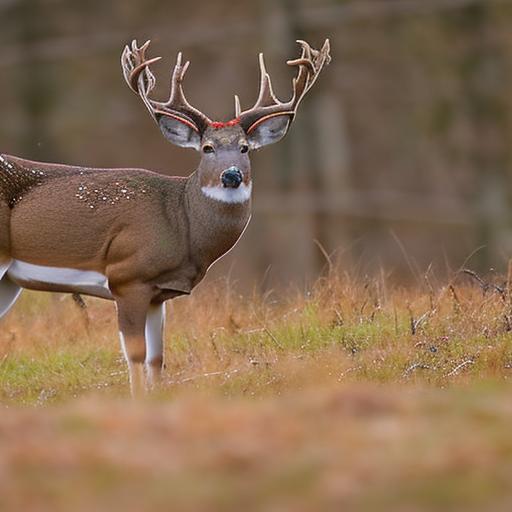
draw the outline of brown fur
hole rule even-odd
[[[201,193],[197,173],[188,178],[168,177],[144,170],[132,169],[93,169],[32,162],[4,155],[4,159],[12,164],[20,175],[30,174],[32,168],[41,169],[45,174],[42,180],[31,185],[10,209],[10,229],[2,230],[4,234],[11,232],[10,245],[6,235],[1,250],[12,258],[40,265],[94,270],[107,276],[113,288],[135,281],[143,283],[151,289],[151,301],[155,300],[164,291],[187,293],[201,280],[209,266],[236,242],[249,218],[249,204],[223,204],[206,197]],[[3,196],[0,209],[6,211],[7,199]]]

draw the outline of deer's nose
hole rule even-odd
[[[222,172],[221,177],[221,181],[224,187],[229,188],[238,188],[243,181],[243,177],[241,172],[236,166],[232,166]]]

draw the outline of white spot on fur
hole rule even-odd
[[[215,200],[226,203],[244,203],[250,199],[252,191],[252,181],[247,186],[244,182],[237,188],[231,188],[220,186],[205,186],[201,188],[204,195]]]

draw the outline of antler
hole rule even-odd
[[[131,89],[140,96],[152,116],[157,122],[160,116],[169,116],[185,123],[197,132],[202,133],[211,122],[207,116],[190,105],[185,97],[182,86],[184,77],[190,63],[182,64],[182,53],[178,52],[177,61],[171,79],[171,91],[169,100],[165,103],[156,101],[149,98],[149,94],[155,86],[157,80],[149,68],[150,65],[160,60],[162,57],[147,59],[145,54],[150,44],[149,40],[138,49],[136,40],[132,40],[131,47],[127,45],[122,53],[121,62],[124,78]]]
[[[302,99],[314,84],[324,65],[328,65],[331,61],[329,40],[327,38],[320,50],[315,50],[305,41],[300,40],[296,42],[303,48],[300,58],[287,61],[287,65],[299,67],[298,75],[293,79],[293,97],[287,102],[282,102],[277,99],[273,91],[270,77],[266,69],[262,52],[259,56],[259,61],[261,77],[259,96],[254,106],[248,110],[240,112],[239,99],[235,96],[235,106],[236,116],[240,118],[240,124],[248,134],[262,122],[272,117],[286,115],[292,120]]]

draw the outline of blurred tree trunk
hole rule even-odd
[[[308,194],[311,199],[311,217],[313,238],[323,249],[314,248],[312,273],[315,277],[327,264],[323,250],[329,253],[342,244],[344,237],[340,232],[343,228],[339,209],[342,198],[340,192],[346,190],[348,163],[348,142],[344,126],[342,99],[326,86],[329,82],[329,73],[327,69],[321,78],[324,85],[322,95],[312,94],[300,105],[301,127],[296,137],[303,152],[301,156],[305,173],[303,177],[304,195]],[[303,18],[294,0],[284,0],[291,26],[292,36],[289,41],[306,40],[317,49],[323,44],[325,35],[312,39],[303,22]],[[294,42],[295,47],[289,50],[297,52],[297,47]],[[330,2],[334,5],[338,2]]]
[[[472,127],[472,140],[468,148],[470,159],[475,170],[476,181],[474,203],[477,231],[478,245],[484,245],[485,249],[479,252],[476,259],[480,268],[487,270],[492,261],[496,262],[509,237],[509,210],[506,197],[507,189],[507,170],[509,162],[509,153],[506,138],[508,120],[506,98],[508,93],[504,74],[506,67],[502,45],[496,35],[494,13],[495,6],[486,2],[466,7],[458,17],[464,37],[469,43],[469,48],[461,62],[461,72],[466,110],[469,122]]]
[[[279,241],[279,246],[274,253],[279,271],[285,282],[295,276],[310,277],[316,266],[314,253],[312,217],[310,209],[304,204],[298,204],[304,196],[303,192],[307,191],[307,179],[308,164],[306,155],[310,148],[303,128],[307,123],[307,114],[301,109],[302,123],[294,123],[292,128],[293,136],[286,137],[284,141],[272,148],[274,159],[272,165],[277,173],[276,187],[276,196],[278,203],[289,204],[283,215],[277,215],[280,204],[271,205],[275,212],[270,211],[269,232],[274,231],[272,238]],[[262,12],[262,25],[264,34],[265,56],[268,62],[281,64],[297,52],[293,43],[297,36],[297,30],[292,20],[293,16],[292,9],[287,0],[265,0]],[[287,81],[285,92],[280,94],[281,87],[277,88],[276,95],[283,100],[291,96],[291,83]],[[289,247],[293,247],[293,257],[289,258]],[[275,76],[274,83],[279,83]],[[290,72],[286,69],[282,74]]]
[[[52,111],[53,105],[53,100],[57,95],[54,84],[48,71],[48,62],[44,62],[37,54],[37,46],[51,27],[50,17],[46,15],[42,0],[20,0],[17,9],[19,33],[19,41],[23,61],[20,66],[21,72],[20,76],[19,93],[25,119],[24,141],[20,144],[25,155],[42,160],[57,160],[58,156],[52,143],[48,127],[48,117]]]
[[[291,202],[292,218],[287,219],[288,226],[294,234],[288,241],[296,250],[295,264],[297,268],[291,270],[295,275],[304,274],[307,280],[315,278],[326,265],[325,256],[313,242],[317,241],[328,253],[340,244],[340,232],[343,228],[338,210],[341,200],[340,191],[344,190],[346,183],[348,145],[343,123],[343,114],[340,99],[324,85],[323,96],[312,94],[300,105],[300,112],[292,128],[293,135],[273,150],[276,155],[276,167],[279,172],[279,189]],[[292,0],[267,0],[265,4],[263,22],[266,29],[267,53],[272,61],[281,62],[297,54],[299,49],[294,40],[303,39],[317,47],[323,43],[323,38],[312,40],[303,23],[296,3]],[[288,99],[291,94],[291,87],[288,81],[287,97],[281,99]],[[327,71],[322,78],[323,84],[328,83]]]

